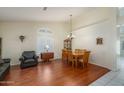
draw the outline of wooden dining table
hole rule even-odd
[[[82,58],[84,54],[84,53],[73,52],[72,55],[74,59],[73,59],[75,63],[76,68],[78,65],[78,59],[81,57]]]

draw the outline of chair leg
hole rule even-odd
[[[80,67],[83,67],[83,63],[79,62],[80,63]]]
[[[87,63],[83,63],[83,67],[87,67],[89,65]]]
[[[84,68],[84,63],[82,63],[82,67]]]
[[[75,66],[76,64],[76,69],[78,66],[78,62],[76,60]]]
[[[74,62],[72,60],[72,67],[74,67]]]
[[[86,63],[86,68],[88,65],[88,63]]]

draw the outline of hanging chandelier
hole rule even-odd
[[[75,38],[75,35],[73,35],[72,30],[72,15],[70,15],[70,31],[69,35],[67,35],[68,40],[69,39],[71,39]]]

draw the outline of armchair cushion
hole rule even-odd
[[[26,62],[24,63],[30,62],[34,62],[36,60],[32,59],[28,59],[24,61]]]
[[[35,56],[35,52],[33,51],[24,51],[22,55],[25,59],[31,59]]]

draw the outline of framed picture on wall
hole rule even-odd
[[[102,45],[103,43],[103,38],[98,37],[97,39],[96,37],[96,44],[98,45]]]

